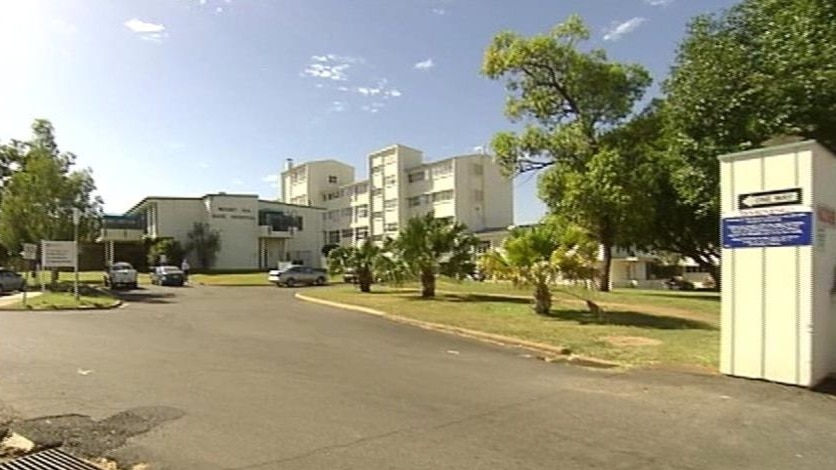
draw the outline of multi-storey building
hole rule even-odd
[[[356,182],[354,167],[332,160],[313,161],[294,166],[290,160],[282,175],[282,200],[294,204],[323,206],[323,237],[326,244],[350,245],[363,240],[381,241],[387,237],[394,237],[409,218],[432,211],[436,217],[460,221],[475,232],[491,228],[507,227],[513,223],[513,195],[512,182],[500,173],[500,169],[489,155],[481,154],[462,155],[432,162],[425,162],[421,151],[401,145],[393,145],[368,155],[369,178]]]

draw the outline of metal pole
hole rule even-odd
[[[78,224],[74,224],[74,248],[75,252],[74,269],[74,296],[77,302],[79,299],[79,282],[78,249]]]

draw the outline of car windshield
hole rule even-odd
[[[127,263],[117,263],[112,266],[112,270],[117,271],[124,271],[133,270],[132,265],[131,265]]]
[[[178,268],[174,266],[164,266],[160,268],[160,271],[164,273],[178,273],[182,271]]]

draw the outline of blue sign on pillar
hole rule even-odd
[[[722,238],[723,248],[774,247],[797,246],[807,246],[812,244],[812,212],[795,212],[790,213],[766,215],[731,217],[722,219]]]

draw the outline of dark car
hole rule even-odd
[[[175,286],[180,287],[184,285],[185,281],[185,275],[182,270],[175,266],[156,266],[151,274],[151,283],[156,285],[165,286]]]
[[[0,268],[0,295],[7,292],[22,291],[26,289],[26,282],[25,278],[16,272],[4,268]]]

